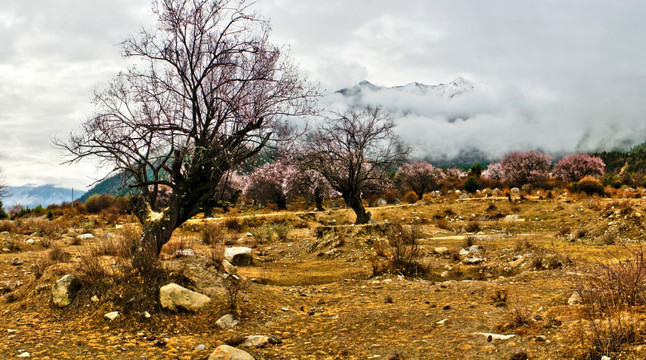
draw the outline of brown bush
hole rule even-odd
[[[100,194],[96,194],[89,197],[85,202],[85,208],[88,213],[92,213],[96,214],[111,207],[115,205],[115,198],[112,196],[103,194],[99,195]]]
[[[481,231],[481,226],[480,222],[476,221],[469,221],[466,226],[465,229],[467,232],[474,233]]]
[[[219,226],[215,223],[209,222],[204,225],[201,230],[203,243],[209,245],[222,241],[222,232]]]
[[[3,232],[16,233],[18,228],[16,224],[13,221],[9,220],[0,220],[0,232]]]
[[[48,255],[48,257],[50,261],[55,263],[60,262],[65,262],[69,260],[70,256],[70,254],[64,251],[60,246],[55,245],[49,250]]]
[[[417,202],[419,199],[418,195],[413,191],[408,191],[410,192],[405,193],[402,200],[404,202],[412,204]]]

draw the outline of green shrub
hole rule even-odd
[[[469,176],[465,182],[463,186],[464,190],[470,193],[474,193],[474,192],[478,191],[480,186],[477,180],[473,177]]]

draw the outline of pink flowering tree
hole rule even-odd
[[[310,134],[305,145],[306,159],[309,168],[318,170],[329,183],[332,188],[341,194],[345,202],[356,214],[355,224],[364,224],[369,222],[371,214],[365,210],[362,201],[362,197],[372,184],[380,184],[389,182],[387,172],[393,170],[407,158],[409,149],[402,144],[394,132],[395,124],[380,108],[366,107],[368,108],[352,108],[341,114],[336,114],[320,126],[317,130]]]
[[[495,162],[497,163],[493,163],[489,164],[487,168],[482,172],[481,176],[489,180],[498,181],[503,181],[505,180],[505,176],[502,165],[500,162]]]
[[[287,195],[288,179],[294,175],[295,167],[291,165],[284,159],[274,162],[265,164],[255,169],[248,177],[248,182],[245,190],[245,194],[248,198],[253,199],[258,205],[265,205],[269,203],[275,203],[280,211],[287,209]]]
[[[436,168],[431,164],[425,161],[417,161],[415,162],[403,164],[398,170],[395,176],[395,183],[405,192],[410,190],[414,191],[420,201],[424,194],[436,188],[440,174],[440,170]]]
[[[288,197],[303,197],[306,199],[315,201],[317,211],[324,211],[323,202],[326,197],[331,195],[333,191],[328,182],[321,174],[321,173],[313,169],[307,169],[301,168],[296,171],[292,172],[292,174],[287,180],[287,193]]]
[[[135,257],[136,267],[147,266],[142,260],[158,257],[163,245],[169,241],[174,230],[192,217],[211,208],[223,176],[270,145],[286,141],[285,135],[292,120],[312,114],[317,90],[302,79],[290,56],[269,41],[270,26],[245,0],[153,0],[153,11],[157,21],[154,29],[141,31],[123,41],[123,54],[137,63],[116,76],[105,89],[97,91],[95,98],[96,111],[68,141],[56,141],[57,145],[69,153],[71,163],[86,158],[101,160],[104,166],[116,172],[124,172],[137,192],[135,214],[144,227]],[[157,203],[157,194],[163,185],[172,188],[167,207]]]
[[[555,175],[559,177],[566,182],[576,182],[584,177],[589,176],[598,178],[604,174],[605,168],[605,164],[601,158],[588,155],[589,154],[576,154],[574,155],[566,156],[556,163],[553,170]]]
[[[511,152],[504,156],[500,163],[503,170],[505,180],[520,185],[529,184],[544,180],[548,177],[549,171],[551,164],[550,157],[538,151],[531,151],[527,152]]]

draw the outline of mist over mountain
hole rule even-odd
[[[589,109],[569,107],[566,100],[559,97],[558,93],[539,87],[514,88],[490,82],[476,82],[460,77],[448,83],[429,85],[416,82],[404,85],[389,87],[379,86],[366,81],[337,91],[326,98],[327,106],[338,111],[348,106],[380,106],[389,112],[398,125],[396,130],[403,140],[414,148],[413,156],[444,164],[497,160],[510,151],[540,150],[555,157],[578,152],[594,152],[608,150],[627,150],[636,144],[643,142],[646,137],[646,123],[640,118],[634,117],[618,120],[608,113],[608,108],[593,114],[596,104],[591,104]]]
[[[6,195],[1,199],[5,209],[17,204],[19,204],[25,207],[32,208],[39,205],[46,206],[53,204],[59,204],[65,202],[70,202],[74,199],[78,199],[84,193],[81,191],[57,187],[53,185],[45,185],[39,186],[27,184],[23,186],[8,186],[6,189]]]

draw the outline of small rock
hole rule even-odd
[[[91,301],[96,303],[99,302],[99,298],[95,295],[94,294],[91,298]]]
[[[31,239],[27,239],[26,242],[28,245],[32,245],[36,242],[34,240],[30,238]]]
[[[188,257],[195,256],[195,251],[192,249],[179,249],[174,252],[173,257],[180,257],[184,256]]]
[[[237,273],[237,267],[230,263],[228,260],[224,259],[222,261],[222,265],[224,270],[227,274],[234,275]]]
[[[264,335],[249,335],[251,336],[247,336],[245,340],[240,346],[245,347],[249,347],[262,348],[266,346],[269,342],[269,337]]]
[[[226,345],[221,345],[216,348],[209,356],[208,360],[254,360],[254,358],[248,353],[242,350]]]
[[[511,338],[515,336],[514,334],[506,335],[490,333],[476,332],[473,333],[477,335],[484,335],[490,343],[493,340],[506,340]]]
[[[149,312],[145,311],[144,310],[143,316],[144,314],[144,318],[151,318],[151,316]]]
[[[92,234],[90,233],[86,233],[84,234],[78,235],[77,238],[81,240],[91,240],[95,238],[96,237]]]
[[[198,345],[193,349],[197,351],[202,351],[206,349],[205,345],[204,344],[200,344]]]
[[[239,247],[226,247],[224,255],[225,259],[229,261],[232,264],[236,266],[242,266],[251,265],[253,261],[252,249],[248,247],[243,247],[237,246]]]
[[[104,317],[109,320],[111,321],[117,318],[119,315],[118,311],[114,311],[104,314]]]
[[[608,356],[604,355],[601,357],[601,360],[610,360],[612,359]]]
[[[582,299],[579,293],[575,291],[570,297],[568,300],[568,305],[572,306],[573,305],[578,305],[582,303]]]
[[[437,325],[441,325],[445,324],[448,320],[449,319],[443,319],[441,320],[436,322]]]
[[[443,310],[450,310],[451,308],[451,306],[449,305],[447,305],[443,307]]]
[[[226,314],[218,319],[215,323],[220,329],[230,329],[234,327],[238,324],[238,321],[234,319],[232,315],[230,314]]]
[[[182,309],[195,312],[207,305],[212,300],[207,296],[182,287],[174,283],[170,283],[160,288],[160,302],[163,308],[168,310],[175,311]]]
[[[545,335],[538,335],[535,339],[536,342],[546,342],[547,338]]]
[[[513,215],[508,215],[502,220],[505,222],[521,222],[526,220],[524,219],[519,217],[519,215],[515,214],[511,214]]]
[[[289,309],[285,307],[282,307],[281,310],[285,312],[289,311]]]
[[[58,280],[56,282],[52,288],[52,294],[53,302],[59,307],[64,307],[70,304],[78,291],[81,287],[81,282],[73,275],[69,274],[62,277]]]
[[[465,256],[469,255],[469,251],[468,250],[463,248],[459,250],[459,255],[461,256]]]
[[[468,265],[474,265],[479,264],[485,261],[484,260],[483,258],[466,258],[463,262]]]
[[[16,357],[23,358],[28,358],[30,357],[30,353],[25,351],[26,352],[22,352]]]
[[[11,264],[14,266],[19,266],[24,264],[24,261],[21,259],[16,258],[12,260]]]
[[[524,259],[521,255],[521,257],[509,263],[508,266],[512,267],[516,267],[522,264],[522,263]]]
[[[477,245],[471,245],[468,250],[470,254],[471,253],[478,253],[480,251],[480,247]]]

